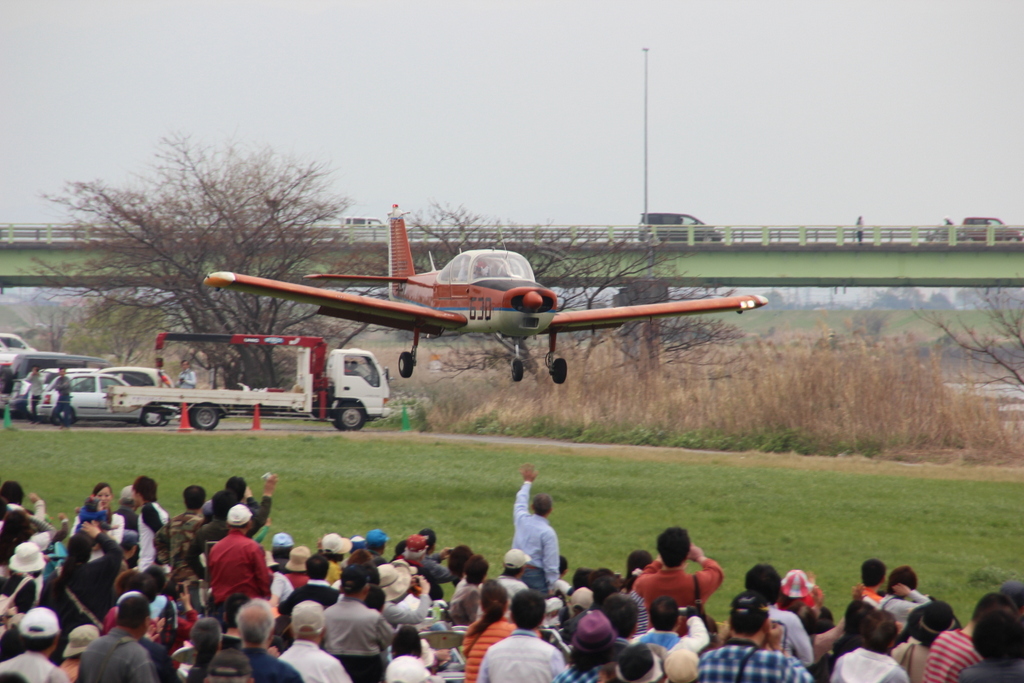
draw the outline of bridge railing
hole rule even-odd
[[[868,245],[881,246],[893,244],[950,246],[983,244],[990,246],[1022,241],[1024,226],[885,226],[881,225],[847,226],[810,225],[800,226],[757,225],[713,226],[705,225],[683,226],[649,225],[510,225],[465,229],[449,226],[409,226],[409,236],[414,241],[434,242],[464,238],[475,242],[540,243],[627,242],[695,245],[718,244],[726,246],[739,245],[836,246]],[[86,242],[97,239],[88,229],[66,224],[10,224],[0,224],[0,248],[6,245],[57,245]],[[388,228],[329,224],[323,226],[339,240],[350,242],[387,242]]]

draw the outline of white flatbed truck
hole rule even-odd
[[[289,390],[276,388],[250,390],[165,388],[126,386],[111,387],[106,398],[113,412],[130,412],[142,407],[143,422],[149,413],[150,421],[166,419],[179,412],[182,405],[186,405],[191,426],[204,430],[214,430],[221,419],[230,416],[252,416],[258,404],[261,417],[284,417],[331,422],[338,430],[358,430],[368,421],[386,417],[391,413],[387,405],[390,394],[387,374],[370,351],[355,348],[327,351],[327,344],[322,338],[280,335],[241,335],[162,333],[156,338],[158,354],[168,341],[284,346],[295,349],[299,354],[295,385]],[[157,367],[162,366],[162,358],[157,358]]]

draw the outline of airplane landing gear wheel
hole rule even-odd
[[[567,364],[564,358],[555,358],[552,363],[549,371],[555,384],[561,384],[565,382],[567,375]]]
[[[401,377],[408,378],[412,376],[415,363],[412,353],[406,351],[401,353],[399,359],[399,373]]]
[[[524,366],[522,360],[518,358],[514,358],[511,363],[511,373],[513,382],[519,382],[522,380],[524,373]]]

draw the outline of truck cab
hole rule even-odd
[[[383,416],[387,413],[385,406],[390,396],[390,390],[385,370],[379,364],[371,352],[356,348],[332,350],[327,357],[327,374],[333,387],[334,401],[334,420],[339,429],[352,430],[360,429],[367,420]]]

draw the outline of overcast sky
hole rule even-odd
[[[352,215],[384,216],[392,202],[414,211],[434,200],[520,223],[636,224],[643,209],[643,52],[649,47],[650,211],[686,212],[717,224],[852,224],[861,213],[869,224],[932,224],[969,215],[997,216],[1009,223],[1024,224],[1024,1],[831,2],[816,0],[613,2],[608,0],[356,2],[298,0],[108,1],[2,0],[0,15],[0,222],[59,222],[66,217],[40,197],[72,181],[101,179],[118,185],[150,163],[160,137],[182,133],[216,146],[228,140],[265,146],[335,168],[336,190],[353,199]]]

